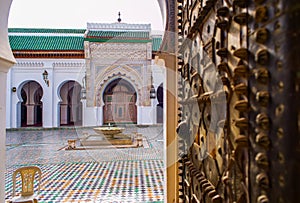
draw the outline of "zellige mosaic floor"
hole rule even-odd
[[[12,187],[11,176],[13,171],[19,167],[26,165],[38,165],[43,171],[41,191],[39,197],[39,202],[46,203],[73,202],[163,202],[164,198],[164,176],[163,172],[164,168],[162,149],[162,132],[161,127],[151,127],[146,129],[135,128],[129,130],[135,130],[142,133],[148,142],[147,148],[86,150],[72,151],[61,150],[67,139],[74,136],[74,131],[63,130],[28,132],[8,132],[7,146],[7,162],[6,183],[5,187],[6,191],[6,199],[10,199],[12,192]],[[15,154],[16,160],[11,160]],[[38,154],[33,152],[37,150]]]

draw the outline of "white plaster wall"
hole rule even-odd
[[[53,95],[53,108],[52,112],[53,127],[58,127],[60,124],[60,112],[59,105],[62,100],[61,101],[60,94],[60,89],[62,85],[66,82],[71,80],[74,81],[78,82],[81,86],[83,85],[83,81],[82,80],[85,74],[85,64],[84,66],[85,61],[84,59],[62,60],[57,60],[57,59],[51,63],[55,63],[55,65],[53,68],[53,79],[52,77],[53,85],[52,93]]]
[[[166,79],[165,70],[166,68],[162,66],[158,65],[157,65],[153,63],[152,66],[152,72],[153,80],[153,84],[156,90],[161,83],[165,83]]]
[[[87,105],[86,103],[86,99],[82,99],[84,100],[81,100],[83,107],[83,118],[82,125],[87,127],[90,126],[97,126],[97,107],[89,107],[85,106]]]
[[[158,103],[157,99],[151,99],[151,105],[149,106],[138,106],[137,111],[138,115],[137,116],[137,124],[141,124],[150,125],[155,124],[157,123],[156,114],[156,106]],[[152,71],[153,87],[154,85],[155,90],[157,90],[157,89],[161,83],[164,83],[165,85],[165,76],[166,78],[165,71],[165,67],[155,64],[155,62],[153,59],[151,67]]]
[[[7,74],[6,91],[6,128],[10,128],[11,124],[11,121],[10,116],[12,112],[11,111],[11,107],[10,109],[11,104],[12,100],[11,102],[12,97],[11,99],[12,91],[10,87],[11,87],[10,81],[11,83],[11,69],[10,69]]]
[[[139,106],[137,109],[138,113],[137,118],[137,124],[151,125],[156,123],[156,120],[154,116],[155,116],[155,110],[152,106],[148,107],[143,106]]]
[[[85,59],[79,59],[18,59],[18,64],[12,68],[8,75],[6,93],[7,91],[6,108],[7,106],[6,119],[6,128],[15,128],[20,127],[20,104],[21,100],[20,93],[21,88],[24,82],[32,80],[37,82],[43,87],[43,95],[42,99],[43,105],[43,127],[48,128],[60,126],[60,113],[59,104],[61,100],[60,95],[60,89],[63,84],[68,81],[71,80],[75,81],[82,85],[83,79],[85,72]],[[95,126],[103,124],[103,107],[86,107],[86,103],[83,102],[83,126]],[[151,106],[143,107],[138,106],[137,113],[137,124],[156,124],[156,106],[158,102],[156,99],[151,99]],[[153,84],[156,90],[159,85],[165,81],[165,71],[164,67],[154,64],[152,66]],[[45,69],[48,73],[49,84],[49,88],[44,81],[42,75]],[[17,92],[11,92],[12,87],[17,87]]]
[[[48,106],[47,102],[52,100],[50,99],[52,98],[44,98],[47,97],[52,97],[52,95],[49,95],[47,88],[49,89],[43,80],[42,76],[43,70],[47,70],[49,74],[49,78],[51,74],[52,74],[48,67],[20,67],[14,66],[11,70],[11,78],[7,78],[9,79],[8,84],[9,84],[8,89],[12,90],[12,87],[16,87],[17,91],[15,92],[9,91],[8,97],[10,97],[11,101],[10,105],[9,106],[9,110],[6,112],[11,114],[6,116],[11,118],[10,119],[11,126],[9,126],[13,128],[20,127],[19,116],[20,112],[20,108],[17,108],[19,102],[20,103],[21,101],[21,95],[20,97],[21,87],[28,81],[35,81],[39,84],[40,84],[43,90],[43,95],[42,99],[43,103],[43,116],[45,115],[44,111],[46,110],[45,106]],[[46,124],[48,124],[48,120],[47,119]]]
[[[21,102],[20,93],[22,85],[27,81],[32,80],[38,82],[42,86],[43,92],[42,103],[43,101],[43,127],[47,128],[59,126],[59,104],[60,100],[59,93],[59,87],[65,82],[69,80],[77,81],[82,86],[82,79],[84,76],[84,66],[78,65],[84,63],[83,59],[64,60],[64,59],[59,60],[57,59],[17,59],[19,65],[14,66],[11,70],[11,77],[8,77],[7,86],[8,86],[7,95],[8,99],[7,100],[7,110],[6,114],[7,118],[7,128],[13,128],[20,127],[20,109],[17,104]],[[42,74],[45,70],[48,72],[49,86],[44,82]],[[16,87],[18,91],[14,93],[11,91],[12,87]],[[31,66],[27,64],[43,64],[41,65],[33,65]],[[61,65],[57,65],[58,62]]]
[[[165,90],[166,82],[166,75],[165,71],[166,69],[161,63],[160,65],[153,63],[155,62],[153,59],[152,67],[153,85],[156,91],[157,91],[158,88],[162,83]],[[155,123],[157,123],[157,118],[156,114],[158,101],[156,97],[155,99],[152,99],[152,106],[154,110],[155,114],[154,116],[155,118]],[[157,95],[157,92],[156,93]]]
[[[99,126],[103,125],[104,121],[103,120],[103,106],[95,108],[98,110],[96,110],[97,112],[97,120],[96,125]]]

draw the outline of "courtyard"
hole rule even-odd
[[[70,128],[70,127],[48,130],[40,128],[21,130],[11,130],[7,131],[6,142],[6,158],[5,191],[6,199],[10,198],[12,194],[12,175],[13,171],[22,166],[33,165],[40,167],[42,171],[42,180],[41,190],[39,196],[39,202],[45,203],[64,202],[164,202],[164,175],[163,132],[162,125],[146,126],[126,125],[125,134],[141,133],[143,136],[143,147],[129,148],[118,148],[111,146],[93,148],[87,148],[83,150],[64,150],[67,146],[67,141],[71,139],[79,140],[85,133],[93,133],[93,128]],[[80,141],[75,142],[79,147]],[[16,185],[20,184],[20,180]]]

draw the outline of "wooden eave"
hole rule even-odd
[[[84,59],[84,52],[83,50],[79,50],[61,51],[51,51],[45,50],[47,51],[39,50],[13,50],[14,57],[17,58],[71,58],[80,59]]]

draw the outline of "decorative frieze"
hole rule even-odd
[[[125,30],[146,31],[150,31],[151,29],[151,24],[136,24],[118,23],[87,23],[87,29],[92,30],[100,30],[98,29],[105,30],[110,30],[108,31],[118,30],[127,31]]]
[[[18,62],[14,65],[17,67],[44,67],[44,63],[42,62]]]
[[[94,59],[113,59],[117,60],[121,59],[138,60],[142,59],[146,60],[147,58],[147,44],[129,43],[90,43],[90,50],[91,58]]]
[[[85,64],[84,63],[72,62],[56,62],[51,65],[54,67],[85,67]]]

